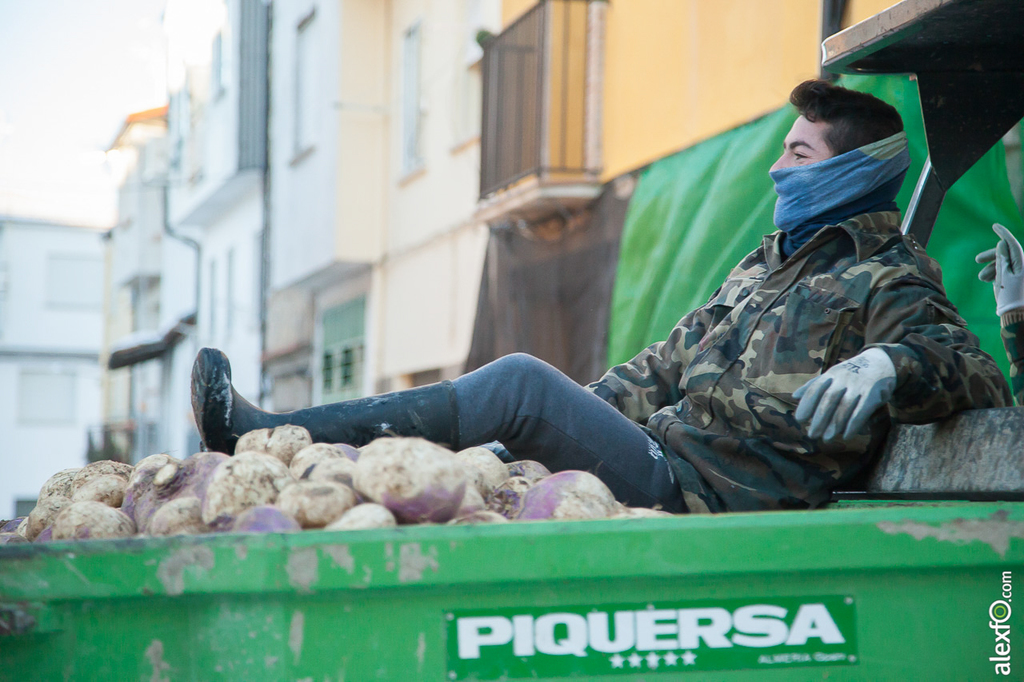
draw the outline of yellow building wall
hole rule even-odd
[[[819,75],[821,0],[610,0],[606,10],[602,145],[603,168],[601,178],[605,181],[756,118],[784,104],[795,84]],[[892,0],[849,0],[844,25],[852,25],[896,3]],[[502,14],[505,27],[537,4],[536,0],[503,0]]]
[[[850,26],[884,10],[896,4],[898,0],[848,0],[847,8],[844,17],[844,27]]]
[[[513,22],[529,9],[538,4],[538,0],[502,0],[502,26],[506,27]]]
[[[609,3],[607,15],[603,138],[604,166],[602,177],[606,180],[760,116],[785,102],[793,86],[818,74],[820,54],[820,2],[816,0],[758,0],[629,0]]]

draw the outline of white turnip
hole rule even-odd
[[[34,540],[45,528],[51,525],[62,510],[71,504],[71,499],[54,494],[38,501],[35,507],[26,519],[24,536],[30,541]]]
[[[122,512],[97,501],[83,501],[70,504],[59,513],[53,523],[52,536],[53,540],[84,539],[98,539],[128,537],[135,533],[136,527],[132,520]]]
[[[321,528],[341,517],[344,513],[356,505],[356,494],[350,487],[336,483],[323,481],[299,481],[288,485],[281,491],[274,505],[278,507],[296,519],[303,528]]]
[[[325,530],[356,530],[393,527],[398,524],[394,516],[385,506],[374,503],[364,503],[355,506],[343,514],[340,518],[326,526]]]
[[[289,466],[289,470],[295,479],[300,479],[309,468],[316,464],[329,459],[340,459],[345,457],[342,451],[334,445],[326,443],[315,443],[305,447],[295,454]]]
[[[168,501],[158,508],[149,521],[146,531],[148,535],[163,536],[187,534],[201,534],[211,530],[202,522],[201,507],[201,501],[195,496],[184,496]]]
[[[273,456],[288,466],[297,452],[313,443],[308,431],[304,427],[293,425],[283,425],[274,428],[266,429],[259,429],[246,433],[240,438],[235,447],[235,454],[248,451],[259,452]]]
[[[113,475],[121,477],[126,481],[130,478],[135,469],[132,465],[121,462],[110,460],[101,460],[89,464],[79,470],[72,479],[70,486],[70,492],[69,497],[73,497],[75,492],[84,485],[94,478],[107,475]]]
[[[38,494],[37,501],[53,495],[70,498],[72,496],[71,485],[75,477],[81,469],[80,467],[65,469],[51,476],[43,485]]]
[[[319,481],[328,481],[353,487],[353,477],[356,466],[356,462],[345,457],[330,458],[313,465],[312,469],[307,469],[302,476],[302,480]]]
[[[72,502],[87,501],[91,500],[101,502],[111,507],[119,508],[122,504],[128,480],[120,476],[107,474],[91,478],[76,491],[72,497]]]
[[[509,472],[505,464],[489,449],[482,447],[472,447],[461,451],[455,454],[465,465],[467,475],[482,497],[486,497],[498,486],[509,478]]]
[[[207,525],[220,524],[220,517],[236,518],[246,509],[254,506],[272,504],[282,489],[293,480],[285,464],[277,458],[269,455],[252,452],[245,452],[221,462],[210,476],[202,503],[202,519]]]
[[[460,516],[448,522],[449,525],[472,525],[486,523],[508,523],[509,519],[498,513],[487,510],[480,510],[469,514]]]

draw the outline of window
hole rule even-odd
[[[261,321],[260,316],[263,304],[263,240],[264,234],[262,230],[254,235],[253,252],[254,258],[253,265],[252,298],[253,304],[249,307],[253,314],[251,320],[254,328],[258,328]]]
[[[404,173],[410,173],[420,168],[423,164],[420,147],[420,142],[422,118],[420,72],[421,26],[418,21],[406,31],[403,38],[402,111],[402,168]]]
[[[75,397],[76,377],[73,371],[50,371],[38,369],[22,369],[19,374],[18,391],[18,421],[24,424],[73,425],[76,417],[76,402]]]
[[[323,353],[321,367],[321,396],[324,403],[361,397],[363,392],[365,302],[365,298],[359,298],[325,311],[323,317]]]
[[[209,265],[208,286],[209,329],[208,330],[208,338],[213,339],[216,335],[216,324],[218,312],[217,310],[216,281],[217,270],[215,261],[211,261]]]
[[[227,252],[226,271],[226,285],[225,289],[226,299],[226,333],[230,336],[234,329],[236,304],[234,296],[235,258],[235,251],[233,247]]]
[[[212,48],[211,71],[210,77],[211,81],[211,94],[214,99],[218,98],[223,95],[227,84],[227,70],[226,48],[223,35],[223,31],[217,33],[213,40]]]
[[[297,25],[295,67],[294,134],[294,152],[296,156],[306,153],[314,146],[316,122],[315,117],[316,68],[315,39],[315,9]]]
[[[99,310],[102,306],[103,274],[103,262],[101,258],[75,254],[50,254],[47,259],[46,286],[46,301],[48,306],[92,310]]]

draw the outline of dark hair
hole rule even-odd
[[[790,101],[802,116],[811,122],[822,121],[830,125],[823,138],[833,154],[839,155],[893,135],[903,130],[903,122],[895,107],[869,94],[841,87],[824,80],[808,80],[794,88],[790,96]]]

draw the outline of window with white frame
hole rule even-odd
[[[316,46],[315,41],[316,16],[315,9],[298,22],[296,33],[294,85],[295,89],[294,102],[294,154],[300,155],[313,148],[315,142],[316,124],[316,108],[315,101],[317,74]]]
[[[46,269],[46,302],[49,307],[68,308],[87,310],[98,310],[102,308],[103,285],[103,260],[99,257],[77,254],[63,254],[53,253],[48,255]]]
[[[423,164],[421,149],[422,116],[421,97],[421,22],[416,22],[407,29],[403,37],[402,104],[402,165],[403,173],[410,173],[420,168]]]
[[[72,371],[51,371],[43,369],[22,368],[19,373],[18,384],[17,416],[19,423],[30,425],[48,425],[52,426],[73,425],[76,418],[76,374]]]

